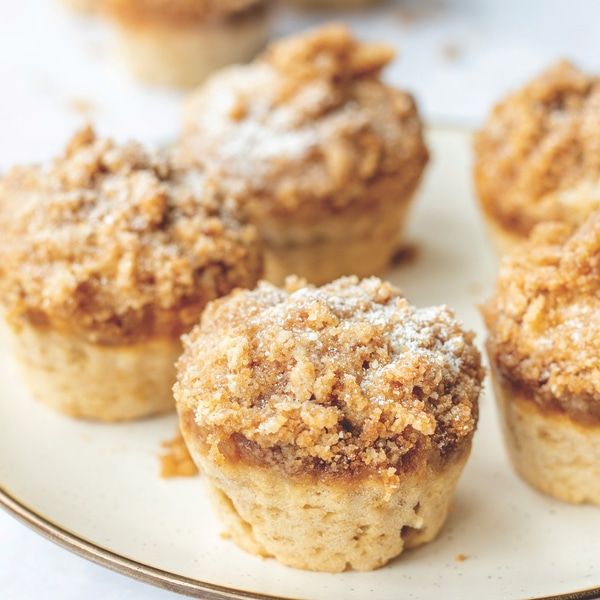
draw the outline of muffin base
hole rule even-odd
[[[131,420],[170,411],[175,408],[171,389],[175,379],[175,363],[181,351],[180,339],[155,339],[131,345],[115,346],[98,345],[54,331],[23,325],[17,329],[7,328],[8,338],[17,359],[20,364],[27,384],[32,393],[39,401],[55,410],[73,417],[105,421]]]
[[[260,10],[255,14],[233,20],[188,27],[169,26],[168,24],[152,26],[127,26],[123,24],[119,26],[119,33],[121,50],[131,71],[139,78],[147,83],[179,87],[191,87],[200,83],[213,71],[229,64],[247,61],[252,58],[264,44],[267,38],[268,20],[266,13]]]
[[[537,490],[560,500],[572,503],[588,503],[600,505],[600,425],[585,425],[574,422],[566,414],[544,411],[524,395],[503,382],[497,373],[492,373],[492,379],[499,408],[504,436],[511,461],[518,475]]]
[[[281,221],[263,221],[260,225],[265,242],[265,279],[280,286],[288,275],[297,275],[316,285],[324,284],[345,275],[355,275],[362,277],[380,274],[386,270],[394,254],[401,244],[403,228],[411,205],[411,198],[359,215],[353,214],[335,215],[309,226],[295,225]]]
[[[216,509],[231,538],[242,550],[265,557],[273,557],[285,565],[313,571],[340,572],[347,570],[367,571],[381,567],[408,548],[413,548],[435,539],[448,515],[454,489],[468,456],[470,447],[465,449],[440,467],[426,466],[401,475],[398,484],[393,486],[378,477],[351,479],[318,479],[290,477],[268,467],[222,461],[218,465],[205,456],[195,441],[194,432],[187,427],[183,418],[181,428],[189,449],[208,486]]]

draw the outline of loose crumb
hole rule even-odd
[[[161,447],[165,449],[165,453],[160,455],[160,477],[167,479],[181,477],[192,477],[198,475],[199,472],[189,453],[184,440],[180,432],[178,432],[175,438],[162,442]]]
[[[467,560],[468,560],[469,557],[466,555],[461,553],[457,555],[456,554],[455,560],[458,562],[463,562]]]
[[[392,266],[404,266],[412,264],[417,260],[420,254],[420,247],[415,243],[407,243],[397,248],[392,258],[391,263]]]

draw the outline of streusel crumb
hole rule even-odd
[[[48,165],[14,168],[0,182],[0,304],[16,324],[21,318],[40,326],[47,324],[81,334],[93,342],[118,343],[142,339],[150,335],[177,335],[189,329],[197,320],[206,303],[239,287],[253,287],[262,271],[260,248],[254,227],[239,224],[229,204],[199,172],[180,169],[171,159],[146,152],[138,144],[117,145],[109,139],[99,139],[88,127],[73,137],[64,156]]]
[[[217,458],[241,453],[244,458],[278,466],[290,473],[324,471],[341,474],[369,471],[386,472],[407,468],[420,457],[446,457],[470,442],[477,420],[479,394],[483,373],[472,333],[466,333],[446,307],[413,308],[396,288],[376,278],[361,280],[349,276],[319,288],[304,285],[302,281],[290,279],[284,290],[263,282],[253,291],[240,291],[209,306],[201,322],[185,340],[185,352],[178,364],[178,381],[174,389],[181,414],[190,411],[208,452]]]
[[[539,222],[554,220],[581,224],[590,213],[600,205],[600,153],[598,141],[600,137],[600,78],[586,75],[565,60],[556,64],[516,92],[510,95],[495,107],[488,121],[476,138],[475,149],[476,162],[475,175],[478,191],[485,210],[509,230],[525,235]]]
[[[565,411],[574,418],[583,420],[600,419],[600,212],[596,212],[578,229],[566,224],[545,224],[537,227],[527,245],[519,252],[506,258],[502,263],[495,294],[484,308],[484,315],[489,331],[489,348],[492,361],[502,376],[531,395],[532,400],[545,407]]]
[[[379,74],[394,55],[390,48],[377,44],[361,44],[344,26],[332,25],[277,42],[250,65],[229,67],[214,76],[191,97],[185,112],[185,127],[182,146],[187,157],[219,172],[233,195],[253,214],[282,215],[293,214],[295,221],[312,221],[365,199],[364,188],[374,179],[391,175],[398,179],[397,190],[405,189],[405,197],[412,193],[428,160],[428,153],[423,140],[421,124],[414,101],[409,94],[384,85]]]
[[[104,0],[103,8],[111,14],[132,25],[140,25],[148,23],[165,23],[183,26],[188,26],[210,21],[233,17],[264,3],[264,0],[125,0]]]

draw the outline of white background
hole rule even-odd
[[[553,60],[565,55],[586,68],[600,73],[600,2],[593,0],[497,0],[416,0],[389,2],[369,12],[321,13],[280,12],[273,26],[277,33],[287,33],[323,19],[347,20],[362,37],[389,41],[398,49],[399,59],[385,74],[390,81],[414,91],[428,123],[474,126],[481,122],[494,99]],[[74,17],[51,0],[0,0],[0,171],[16,163],[43,159],[58,151],[75,127],[90,118],[102,132],[122,138],[134,137],[150,142],[169,140],[177,135],[181,93],[144,87],[131,80],[114,55],[112,38],[106,24]],[[0,511],[0,598],[5,599],[143,599],[166,598],[173,595],[129,580],[76,557],[45,541]]]

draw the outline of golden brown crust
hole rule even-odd
[[[255,218],[292,215],[296,222],[311,222],[364,202],[364,191],[375,178],[394,176],[401,182],[402,198],[409,197],[415,189],[428,158],[419,117],[412,96],[381,83],[379,73],[394,55],[387,46],[360,44],[345,27],[333,25],[275,43],[252,64],[225,69],[211,79],[192,96],[186,109],[182,146],[186,157],[220,173],[229,189]]]
[[[488,346],[491,360],[501,376],[505,378],[525,396],[548,410],[567,412],[575,420],[600,422],[600,212],[596,212],[578,229],[566,224],[543,224],[535,229],[529,242],[518,252],[503,260],[494,296],[483,309],[489,332]]]
[[[81,335],[97,343],[126,343],[153,335],[178,335],[195,324],[206,303],[239,287],[253,287],[263,268],[255,228],[240,225],[228,204],[200,172],[179,169],[173,160],[148,153],[135,143],[118,146],[110,140],[96,138],[92,130],[87,128],[73,138],[64,156],[47,166],[14,168],[0,183],[0,303],[16,325],[22,318],[37,326],[47,325]]]
[[[301,280],[289,280],[284,290],[262,282],[255,291],[234,293],[225,299],[210,304],[200,324],[185,340],[185,351],[178,365],[178,382],[174,389],[183,424],[201,439],[206,451],[217,460],[243,460],[281,467],[289,473],[314,473],[355,474],[375,471],[384,475],[459,453],[471,442],[477,419],[477,403],[483,374],[472,334],[464,332],[446,307],[417,309],[409,305],[398,290],[376,278],[361,280],[348,276],[320,288],[302,285]],[[185,421],[192,415],[196,426]]]
[[[266,4],[266,0],[106,0],[102,0],[104,10],[110,15],[129,26],[142,26],[152,24],[179,26],[184,27],[232,18],[238,18],[251,11]]]
[[[507,229],[525,236],[539,222],[555,220],[579,224],[600,204],[600,153],[598,146],[600,123],[597,117],[600,110],[600,78],[584,74],[568,62],[562,60],[496,105],[483,129],[478,133],[475,143],[475,180],[479,196],[485,211]]]

